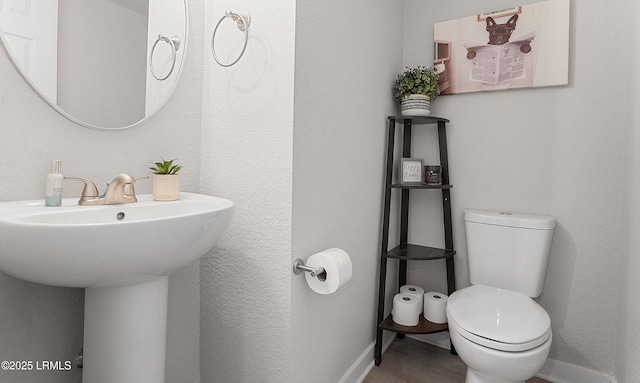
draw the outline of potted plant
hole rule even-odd
[[[179,199],[180,187],[180,175],[177,173],[182,169],[182,165],[174,164],[175,159],[169,161],[163,160],[160,162],[155,162],[153,166],[148,168],[154,173],[152,192],[154,200],[163,201],[171,201]]]
[[[423,66],[419,66],[414,68],[408,68],[403,73],[398,76],[393,85],[393,91],[395,98],[401,103],[401,114],[408,116],[428,116],[430,113],[430,103],[439,95],[438,74],[434,68],[430,68]]]

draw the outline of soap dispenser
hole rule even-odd
[[[51,163],[50,173],[48,175],[46,180],[45,201],[45,206],[61,206],[62,198],[62,182],[64,177],[61,173],[61,160],[53,160]]]

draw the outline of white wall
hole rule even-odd
[[[631,13],[626,8],[628,2],[603,3],[596,0],[573,0],[571,5],[569,85],[565,87],[457,95],[438,98],[434,106],[435,113],[452,119],[448,130],[452,193],[458,288],[468,285],[462,211],[465,207],[546,214],[556,217],[557,221],[544,291],[538,301],[550,314],[554,336],[550,358],[610,374],[614,374],[616,351],[616,335],[620,259],[625,257],[622,216],[624,172],[625,127],[629,125],[627,92],[630,72],[627,60],[611,60],[622,46],[628,46],[628,36]],[[460,4],[434,0],[406,0],[404,65],[428,64],[432,56],[431,48],[423,43],[431,40],[433,23],[534,1],[488,1]],[[630,277],[628,300],[637,299]],[[617,28],[604,30],[600,26],[612,21]],[[432,283],[413,274],[414,280],[428,285]],[[638,318],[636,313],[628,312],[628,319]],[[430,155],[426,149],[419,149],[426,157]]]
[[[201,192],[232,199],[236,205],[230,227],[215,249],[201,261],[201,381],[206,382],[289,382],[291,374],[291,313],[290,288],[292,273],[290,268],[291,242],[293,99],[295,0],[268,2],[255,0],[208,3],[206,9],[207,41],[203,48],[205,53],[202,137]],[[224,68],[215,63],[211,55],[209,39],[215,25],[227,10],[251,13],[250,41],[243,57],[235,66]],[[220,48],[219,55],[226,63],[235,58],[233,49],[240,49],[243,35],[230,20],[225,20],[216,41]]]
[[[640,230],[640,202],[637,197],[640,190],[640,157],[637,153],[640,149],[640,135],[637,131],[640,127],[640,112],[637,107],[640,93],[640,84],[636,73],[632,72],[630,91],[628,95],[627,112],[630,120],[626,130],[627,138],[625,159],[626,171],[623,182],[625,194],[625,213],[623,217],[623,232],[625,236],[624,249],[620,262],[620,274],[621,292],[619,298],[619,317],[617,331],[617,347],[616,354],[617,358],[615,376],[618,383],[640,382],[640,366],[637,362],[637,356],[640,351],[640,334],[637,330],[637,325],[640,321],[640,306],[638,302],[640,298],[640,259],[637,255],[640,251],[640,238],[637,234]],[[628,15],[636,15],[635,21],[631,23],[631,42],[629,46],[638,47],[640,42],[640,28],[637,22],[637,16],[640,12],[640,4],[636,2],[630,2],[631,6],[628,11]],[[640,64],[640,50],[634,49],[631,53],[628,67],[635,68]]]
[[[374,334],[377,256],[386,119],[394,111],[388,84],[377,79],[393,77],[401,65],[401,11],[392,0],[371,2],[281,4],[276,10],[254,0],[233,6],[235,12],[248,12],[252,15],[251,37],[245,56],[234,66],[224,70],[212,61],[204,73],[210,73],[208,94],[204,96],[202,191],[231,198],[238,204],[231,227],[216,249],[201,262],[201,375],[202,381],[321,382],[337,381],[372,340]],[[324,297],[311,292],[301,276],[295,278],[291,271],[292,260],[332,246],[342,247],[351,254],[355,269],[353,281],[337,294]],[[232,29],[216,37],[224,59],[233,58]],[[226,6],[215,4],[208,13],[213,30]],[[294,32],[295,36],[295,123],[294,119]],[[332,366],[319,371],[317,364]],[[321,341],[308,340],[309,334]]]
[[[190,49],[181,81],[172,99],[160,113],[147,122],[135,128],[124,131],[95,131],[78,126],[63,118],[33,93],[14,69],[4,52],[0,52],[0,148],[3,160],[0,164],[3,180],[0,184],[0,201],[43,198],[45,180],[51,159],[61,159],[64,174],[90,177],[103,190],[104,184],[121,172],[129,172],[134,175],[147,175],[149,162],[161,157],[176,157],[186,166],[183,174],[184,190],[198,191],[199,182],[201,103],[193,100],[199,100],[202,93],[202,49]],[[82,346],[83,322],[83,291],[79,289],[53,288],[24,282],[0,273],[0,360],[71,360]],[[167,368],[167,382],[199,382],[199,313],[198,264],[193,264],[170,278]],[[81,372],[0,372],[0,381],[17,383],[39,381],[67,383],[80,381]],[[204,1],[190,0],[192,47],[202,46]],[[79,197],[81,187],[65,180],[65,197]],[[136,188],[139,193],[150,193],[150,181],[140,180]]]
[[[338,381],[352,364],[372,342],[376,330],[377,290],[380,230],[387,120],[387,116],[394,114],[396,107],[390,91],[390,83],[402,66],[402,8],[393,0],[360,0],[347,2],[334,0],[319,2],[298,1],[296,25],[295,105],[292,251],[291,262],[297,258],[307,259],[310,255],[331,247],[340,247],[350,254],[353,265],[353,277],[349,283],[332,295],[320,295],[311,291],[302,275],[294,277],[291,287],[293,378],[291,382],[321,383]]]

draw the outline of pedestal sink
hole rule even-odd
[[[226,199],[191,193],[181,193],[179,200],[168,202],[153,201],[150,195],[138,195],[138,203],[98,206],[77,206],[77,199],[64,199],[61,207],[45,207],[43,201],[21,201],[0,203],[0,269],[9,275],[32,282],[55,286],[85,288],[85,323],[84,330],[83,383],[163,383],[165,370],[167,295],[168,276],[207,253],[221,236],[231,220],[233,203]]]

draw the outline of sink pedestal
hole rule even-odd
[[[93,288],[85,288],[84,346],[83,357],[83,383],[164,383],[165,379],[166,330],[167,318],[168,277],[160,277],[150,282],[129,286]]]
[[[65,287],[85,288],[85,310],[83,367],[83,383],[165,383],[165,368],[168,277],[209,252],[229,225],[234,207],[233,201],[211,196],[183,192],[177,201],[154,201],[151,194],[138,195],[136,203],[90,206],[78,206],[77,198],[65,198],[59,208],[46,207],[43,200],[0,202],[0,270],[14,277],[40,284]]]

